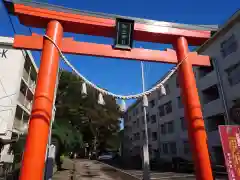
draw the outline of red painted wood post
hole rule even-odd
[[[49,40],[45,39],[43,43],[43,48],[37,82],[30,121],[29,126],[28,134],[26,142],[25,150],[20,174],[20,180],[42,180],[44,175],[45,159],[46,147],[48,140],[49,130],[52,113],[53,102],[54,96],[54,91],[55,87],[59,61],[59,54],[57,50],[53,44]],[[59,47],[61,45],[63,33],[63,28],[59,22],[53,20],[48,23],[46,33]]]
[[[186,59],[180,66],[178,73],[180,81],[181,92],[181,96],[183,100],[185,113],[185,119],[187,120],[188,128],[188,136],[190,141],[190,145],[192,152],[195,167],[196,177],[197,180],[213,180],[211,166],[208,149],[206,131],[204,126],[204,122],[202,114],[200,101],[199,98],[194,75],[191,62],[189,59]],[[176,50],[177,56],[179,62],[185,58],[189,54],[188,47],[188,43],[185,37],[181,37],[177,39],[176,44],[174,44]]]

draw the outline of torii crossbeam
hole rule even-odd
[[[46,29],[46,35],[52,39],[56,45],[58,45],[64,53],[68,53],[95,56],[136,60],[161,62],[177,64],[187,57],[187,60],[183,61],[178,72],[180,80],[181,94],[183,100],[188,128],[188,134],[192,151],[195,168],[196,176],[198,180],[213,180],[207,144],[207,140],[201,108],[194,75],[191,65],[202,66],[210,66],[209,56],[200,56],[195,52],[189,52],[188,48],[188,44],[196,46],[203,44],[211,35],[211,31],[214,27],[205,26],[187,25],[163,22],[134,18],[96,13],[78,11],[62,7],[18,0],[4,0],[5,4],[9,12],[17,16],[22,24],[28,26]],[[54,44],[40,35],[32,34],[32,36],[15,35],[13,47],[23,49],[42,50],[42,54],[37,83],[30,121],[29,128],[21,170],[20,176],[20,180],[42,180],[43,174],[45,154],[49,131],[49,126],[51,120],[54,92],[59,62],[59,54]],[[136,48],[132,48],[125,50],[113,48],[111,45],[82,42],[78,42],[71,38],[63,38],[63,32],[68,32],[98,36],[111,37],[115,37],[116,27],[116,18],[120,18],[129,19],[134,21],[133,36],[133,40],[168,44],[172,44],[175,50],[168,49],[164,51]]]

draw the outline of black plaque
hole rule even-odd
[[[116,19],[116,34],[114,48],[120,49],[129,50],[132,48],[133,40],[134,22],[133,20],[121,19]]]

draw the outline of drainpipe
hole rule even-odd
[[[220,91],[222,99],[223,107],[224,105],[225,115],[225,124],[227,125],[231,124],[230,123],[229,107],[226,99],[226,94],[224,89],[223,86],[223,82],[221,74],[220,75],[219,65],[216,59],[214,58],[212,58],[212,60],[213,66],[216,71],[217,76],[219,84]]]

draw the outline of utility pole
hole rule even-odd
[[[143,102],[143,105],[144,119],[145,138],[145,141],[143,145],[143,180],[150,180],[149,165],[149,157],[148,140],[148,135],[147,118],[147,113],[146,108],[148,107],[144,104],[144,100]],[[141,60],[141,69],[142,85],[142,89],[144,93],[145,91],[145,86],[144,69],[143,63]]]

